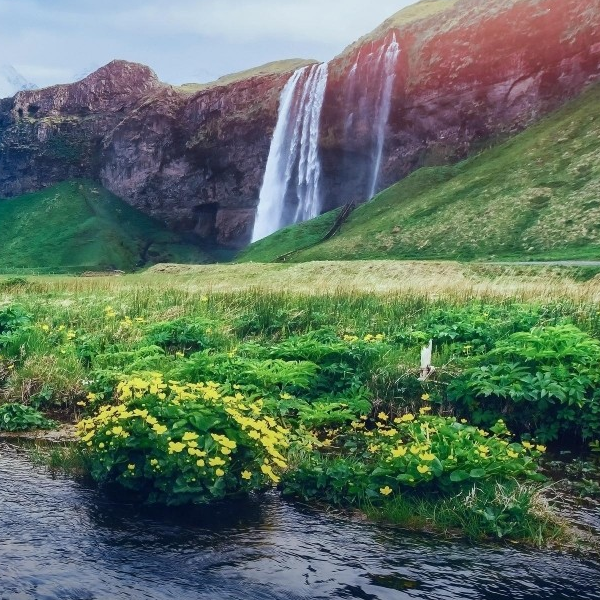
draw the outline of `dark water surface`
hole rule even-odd
[[[178,600],[345,599],[381,600],[402,599],[436,599],[595,600],[600,599],[600,567],[595,563],[557,553],[524,551],[511,548],[476,546],[403,533],[395,529],[357,522],[282,501],[274,493],[242,504],[223,506],[217,509],[161,511],[119,504],[78,482],[65,478],[54,479],[41,469],[32,466],[22,454],[0,445],[0,599],[5,600],[69,600],[174,599]]]

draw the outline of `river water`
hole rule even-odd
[[[406,533],[394,528],[353,521],[345,517],[281,500],[274,492],[248,501],[206,509],[159,510],[113,501],[86,484],[64,477],[55,478],[29,462],[24,454],[0,444],[0,599],[5,600],[101,600],[174,599],[179,600],[346,599],[381,600],[411,599],[596,600],[600,597],[600,564],[553,552],[526,551],[510,547],[480,546]]]

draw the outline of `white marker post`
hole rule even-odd
[[[419,381],[426,381],[435,370],[435,367],[432,366],[432,360],[433,342],[434,341],[430,340],[429,345],[422,348],[421,355],[421,361],[420,374]]]

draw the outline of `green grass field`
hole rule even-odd
[[[516,260],[533,259],[598,259],[600,255],[600,86],[594,86],[576,100],[511,140],[456,165],[421,169],[357,209],[333,239],[304,250],[307,238],[314,242],[318,232],[326,229],[333,216],[326,214],[313,221],[277,233],[253,245],[240,256],[241,261],[272,261],[282,253],[281,248],[289,252],[294,244],[299,251],[286,260],[297,262],[316,260],[395,259]]]
[[[49,188],[12,199],[0,200],[0,263],[2,272],[78,272],[88,270],[119,269],[128,271],[150,264],[167,261],[187,263],[209,261],[211,257],[169,230],[165,226],[138,211],[99,186],[89,181],[68,181]]]

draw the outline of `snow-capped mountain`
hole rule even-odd
[[[15,94],[20,91],[25,90],[37,89],[36,85],[28,81],[11,65],[0,65],[0,98],[12,97]]]

